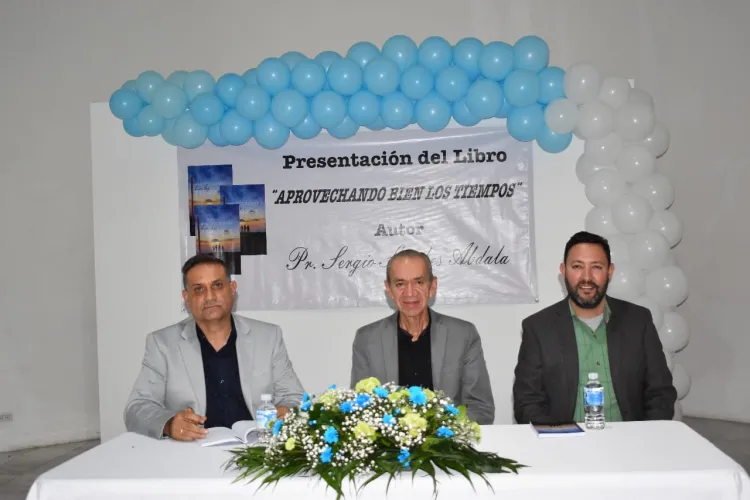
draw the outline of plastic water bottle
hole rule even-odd
[[[258,428],[259,442],[264,443],[268,443],[272,436],[272,430],[268,424],[277,418],[277,411],[275,407],[272,403],[273,397],[271,394],[261,394],[261,405],[257,408],[255,417]]]
[[[588,374],[588,381],[585,386],[583,392],[585,416],[585,427],[588,429],[603,429],[605,426],[604,403],[604,391],[603,387],[599,381],[598,373],[593,372]]]

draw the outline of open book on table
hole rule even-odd
[[[251,420],[249,421],[239,421],[233,424],[231,429],[226,427],[213,427],[208,429],[208,434],[204,438],[194,441],[202,447],[214,446],[245,445],[251,446],[257,444],[259,438],[257,422]]]

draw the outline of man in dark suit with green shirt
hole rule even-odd
[[[643,307],[607,296],[606,291],[614,269],[607,240],[592,233],[578,232],[567,242],[560,270],[569,294],[565,299],[525,319],[522,324],[523,331],[513,389],[515,419],[519,423],[543,423],[573,421],[582,422],[584,418],[582,393],[590,372],[597,372],[604,389],[604,408],[606,421],[667,420],[673,418],[676,393],[659,338],[649,310]]]

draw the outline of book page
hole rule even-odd
[[[194,441],[202,447],[230,445],[242,444],[242,440],[236,434],[233,430],[225,427],[215,427],[207,429],[208,433],[204,438]]]
[[[232,425],[232,430],[235,435],[239,437],[243,442],[250,445],[258,441],[258,433],[257,422],[250,420],[246,420],[244,421],[239,421]]]

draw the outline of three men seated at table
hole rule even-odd
[[[605,391],[605,414],[608,421],[672,419],[677,395],[649,309],[605,295],[614,269],[606,239],[581,231],[568,240],[560,269],[569,295],[563,300],[525,319],[513,386],[515,420],[519,423],[583,421],[582,392],[589,372],[597,372]],[[193,317],[148,335],[143,364],[125,409],[126,429],[156,438],[191,440],[205,436],[207,427],[231,426],[235,421],[252,419],[262,393],[272,394],[280,417],[301,402],[303,389],[288,357],[279,326],[231,314],[237,289],[223,261],[210,255],[196,255],[183,265],[183,297]],[[468,417],[483,425],[494,423],[495,407],[480,337],[473,323],[438,313],[428,306],[438,287],[428,255],[409,249],[396,253],[387,263],[385,290],[398,309],[392,315],[357,329],[352,348],[351,385],[369,376],[407,386],[419,386],[442,391],[457,404],[466,405]]]

